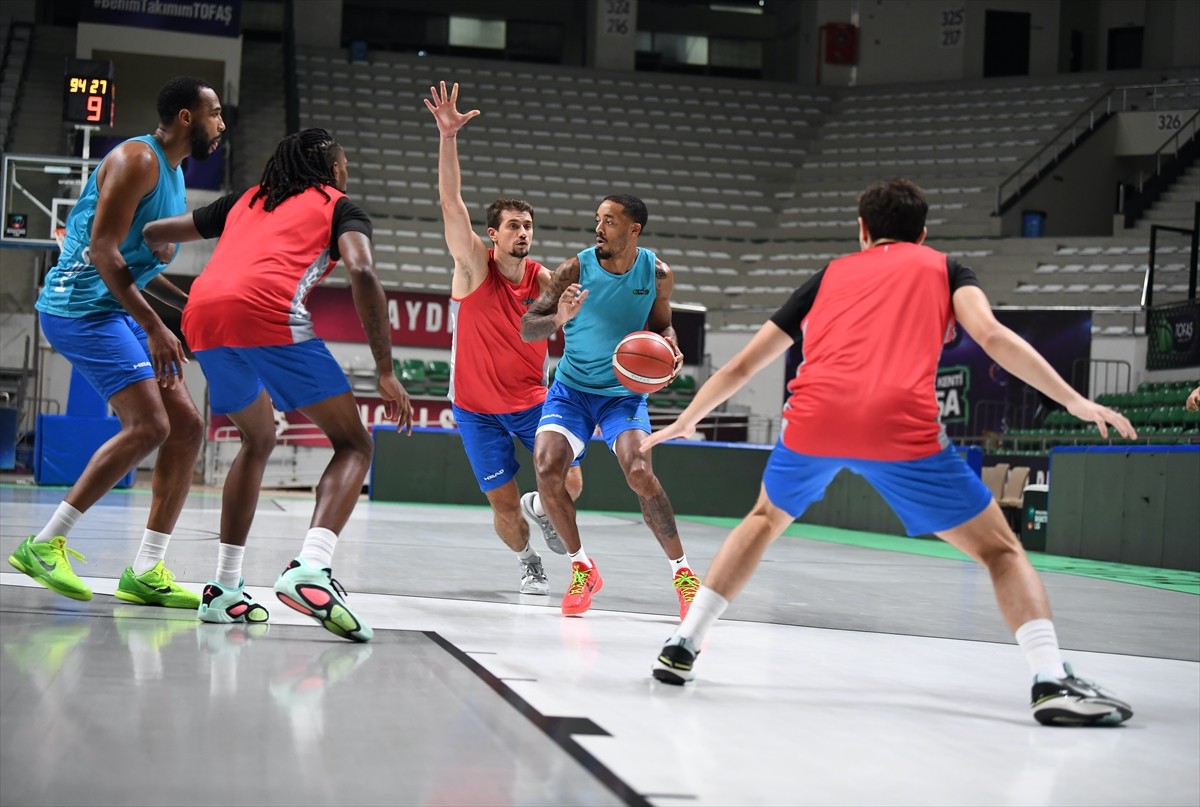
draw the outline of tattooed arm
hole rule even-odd
[[[521,336],[525,342],[534,342],[550,338],[567,322],[576,316],[588,294],[579,284],[580,270],[578,258],[574,257],[561,264],[552,274],[550,284],[524,314],[521,324]]]
[[[365,233],[348,229],[338,237],[337,245],[342,261],[351,277],[352,296],[378,371],[378,387],[381,397],[385,402],[387,419],[398,422],[398,430],[411,432],[412,412],[410,399],[394,372],[386,296],[374,269],[370,240]]]

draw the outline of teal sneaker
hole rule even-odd
[[[131,567],[126,567],[114,595],[117,599],[138,604],[198,610],[201,600],[198,595],[176,584],[174,574],[165,567],[164,563],[161,559],[149,570],[139,575],[135,575]]]
[[[329,631],[341,637],[361,642],[370,641],[374,632],[349,607],[345,600],[346,591],[333,579],[329,568],[318,569],[297,558],[292,561],[275,583],[274,588],[278,598],[286,605],[312,618]]]
[[[72,599],[83,601],[92,600],[92,590],[74,573],[68,555],[83,561],[84,555],[66,547],[66,536],[57,536],[48,542],[34,542],[34,536],[29,536],[7,559],[12,566],[47,588]]]
[[[244,577],[236,589],[228,589],[214,581],[207,583],[204,588],[201,602],[198,609],[198,618],[202,621],[213,623],[266,623],[269,619],[269,613],[265,607],[254,601],[250,595],[244,592]]]

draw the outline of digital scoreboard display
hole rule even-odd
[[[67,59],[64,79],[63,110],[63,120],[69,123],[88,124],[111,127],[114,123],[115,109],[115,83],[113,79],[113,66],[111,61]]]

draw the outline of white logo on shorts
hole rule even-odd
[[[147,361],[144,361],[133,365],[132,369],[135,370],[139,369],[143,367],[152,367],[151,362]]]

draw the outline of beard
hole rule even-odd
[[[528,256],[530,250],[528,246],[523,247],[519,246],[515,246],[510,250],[510,255],[515,258],[524,258]]]
[[[607,260],[612,258],[615,253],[609,246],[607,242],[603,245],[597,245],[595,249],[597,257],[602,260]]]
[[[213,142],[220,138],[209,138],[200,128],[196,128],[191,131],[189,138],[190,150],[190,158],[200,161],[207,160],[215,151],[212,147]]]

